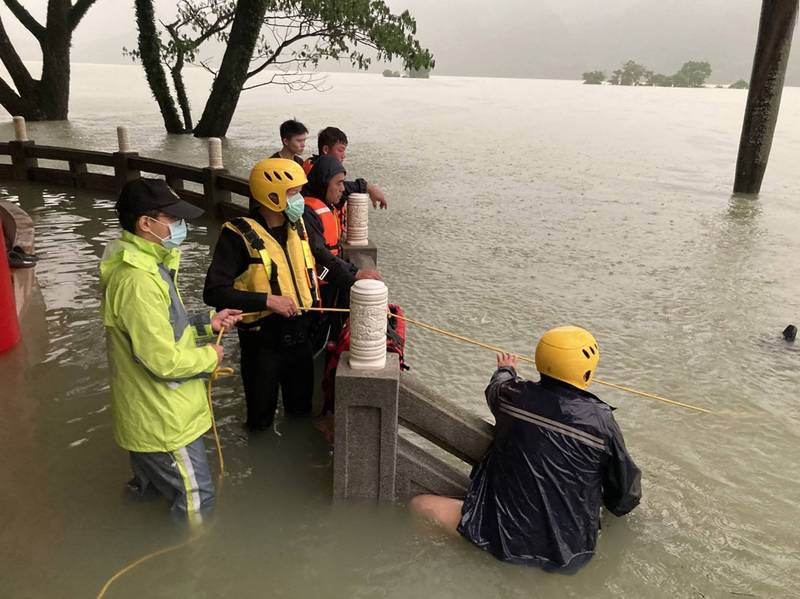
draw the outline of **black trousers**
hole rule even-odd
[[[307,323],[301,322],[306,316],[289,319],[274,316],[267,319],[270,323],[264,326],[258,331],[238,330],[241,352],[241,370],[247,410],[246,427],[251,430],[263,430],[272,426],[277,406],[279,389],[282,397],[285,413],[291,416],[301,416],[311,413],[314,386],[314,375],[311,345],[303,329],[307,329]],[[287,339],[287,331],[301,331],[300,338]],[[283,322],[288,320],[299,321],[295,323]]]

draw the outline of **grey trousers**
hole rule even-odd
[[[131,491],[140,496],[151,494],[156,491],[170,502],[172,513],[193,523],[201,522],[204,515],[208,514],[215,502],[214,486],[202,436],[187,445],[170,452],[129,452],[131,465],[134,477],[127,486]]]

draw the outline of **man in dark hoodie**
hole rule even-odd
[[[304,218],[313,255],[316,263],[322,303],[323,307],[347,307],[350,287],[359,279],[368,278],[382,280],[379,271],[371,269],[360,269],[342,257],[341,228],[337,209],[342,200],[346,172],[341,162],[332,156],[327,155],[318,157],[308,176],[308,181],[302,191],[305,204]],[[343,320],[328,314],[315,328],[320,333],[317,345],[327,338],[335,340],[338,336]]]
[[[540,567],[548,571],[572,573],[587,563],[595,552],[601,505],[617,516],[625,515],[637,506],[641,498],[640,471],[628,453],[611,407],[586,390],[591,383],[599,361],[599,348],[593,336],[583,328],[568,326],[549,330],[537,344],[535,361],[542,378],[538,383],[517,377],[515,358],[507,354],[497,355],[497,368],[486,390],[487,403],[496,420],[494,441],[471,475],[471,483],[464,500],[420,494],[411,501],[411,509],[504,561]]]

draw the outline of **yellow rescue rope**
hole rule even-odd
[[[499,353],[506,353],[521,361],[535,365],[535,359],[526,356],[506,351],[505,349],[478,341],[429,324],[404,316],[388,313],[388,317],[396,317],[413,325],[468,344]],[[595,383],[643,397],[703,413],[714,413],[710,410],[674,400],[657,395],[594,378]],[[302,311],[336,312],[349,312],[349,309],[333,308],[303,308]]]
[[[103,586],[97,595],[97,599],[103,599],[111,585],[118,579],[141,564],[151,559],[179,549],[188,545],[200,538],[201,534],[194,533],[187,540],[152,552],[131,562],[115,573]],[[207,396],[213,431],[219,462],[218,487],[218,498],[221,491],[224,472],[224,459],[214,413],[212,399],[212,392],[213,382],[218,379],[233,375],[233,368],[216,368],[210,375],[207,387]],[[220,344],[226,327],[221,327],[215,344],[217,348]]]

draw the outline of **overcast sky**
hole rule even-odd
[[[594,0],[429,0],[387,0],[395,12],[408,8],[417,19],[420,42],[434,52],[437,65],[435,74],[577,79],[583,71],[598,69],[611,71],[626,59],[635,59],[658,72],[673,73],[687,60],[709,60],[713,69],[711,81],[719,83],[749,78],[757,31],[761,0],[613,0],[606,2]],[[135,45],[136,31],[133,16],[133,0],[98,0],[77,29],[73,42],[73,60],[77,62],[126,62],[120,48]],[[5,8],[0,13],[12,40],[26,59],[40,59],[37,46]],[[790,62],[787,83],[800,86],[800,45],[795,34],[794,60]],[[46,0],[24,0],[24,5],[43,22]],[[156,0],[157,11],[166,19],[173,14],[175,0]],[[386,65],[376,65],[373,69],[382,70]]]

